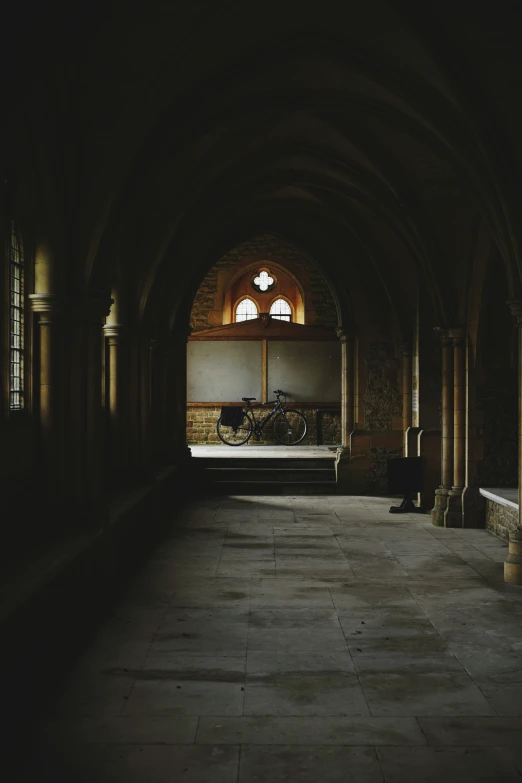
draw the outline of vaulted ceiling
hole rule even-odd
[[[515,30],[520,30],[521,11],[501,2],[422,4],[398,0],[370,0],[360,3],[325,0],[320,4],[286,0],[255,5],[237,1],[189,0],[124,3],[115,1],[64,10],[56,3],[27,25],[33,53],[22,58],[13,35],[12,110],[5,132],[12,154],[10,165],[31,184],[28,200],[44,232],[54,237],[67,286],[102,288],[121,278],[130,289],[140,316],[173,319],[187,308],[204,274],[228,249],[256,234],[270,232],[301,248],[320,264],[336,287],[375,286],[385,294],[403,332],[409,331],[418,284],[427,288],[437,322],[449,324],[465,320],[471,276],[485,233],[502,258],[511,297],[520,291],[519,221],[522,114],[519,85],[522,66]],[[22,23],[13,4],[13,24]]]

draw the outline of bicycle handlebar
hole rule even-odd
[[[280,395],[284,395],[285,393],[281,390],[274,390],[273,393],[279,396]]]

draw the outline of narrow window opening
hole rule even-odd
[[[273,303],[270,308],[270,314],[273,318],[277,318],[281,320],[291,321],[291,315],[292,313],[290,305],[283,298],[277,298]]]
[[[9,408],[14,411],[23,409],[24,405],[24,276],[23,257],[21,241],[13,223],[11,229],[10,242],[10,384]]]
[[[236,322],[237,322],[258,318],[258,309],[255,303],[250,299],[247,298],[240,301],[236,308],[235,318]]]

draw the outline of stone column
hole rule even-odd
[[[409,347],[403,342],[399,347],[401,356],[402,392],[402,426],[404,435],[403,450],[403,456],[408,456],[407,431],[412,425],[412,353]]]
[[[452,486],[448,494],[448,502],[444,517],[444,523],[446,527],[463,527],[462,497],[466,482],[466,341],[464,329],[454,328],[449,331],[453,347],[453,477]]]
[[[344,329],[338,328],[337,333],[341,343],[341,413],[342,417],[341,434],[341,449],[350,449],[350,436],[354,428],[354,338],[352,333],[347,333]]]
[[[509,300],[508,304],[513,315],[516,319],[518,344],[518,393],[519,399],[518,422],[518,493],[519,515],[519,526],[522,527],[522,298],[515,300]]]
[[[49,293],[36,293],[28,295],[32,309],[37,318],[37,333],[36,340],[38,360],[38,366],[35,373],[37,408],[42,450],[40,465],[43,474],[41,483],[45,490],[49,503],[54,506],[60,495],[57,434],[56,427],[56,402],[57,382],[55,370],[56,360],[56,322],[58,302],[57,296]]]
[[[187,344],[191,329],[189,327],[183,328],[175,327],[170,336],[166,364],[169,392],[169,424],[168,429],[170,434],[171,450],[170,459],[182,463],[191,457],[191,451],[186,441],[187,401]]]
[[[152,343],[150,335],[146,332],[141,332],[139,339],[139,360],[140,364],[139,385],[139,437],[141,445],[141,468],[143,472],[143,476],[148,480],[151,476],[151,469],[153,449],[152,425],[151,376],[151,364],[152,360],[151,345]]]
[[[158,430],[158,453],[160,458],[163,463],[168,463],[170,454],[169,417],[169,384],[168,343],[163,337],[157,344],[157,355],[156,390],[154,393],[155,405],[158,410],[157,418]]]
[[[178,443],[179,445],[178,452],[182,460],[186,460],[192,456],[190,447],[187,444],[186,439],[187,399],[187,350],[188,338],[192,329],[188,328],[182,337],[181,360],[178,372],[178,382],[177,386],[178,394],[178,406],[179,438]]]
[[[151,439],[150,451],[153,461],[158,462],[168,461],[169,448],[168,425],[168,403],[169,405],[167,382],[167,359],[166,344],[164,339],[152,339],[150,343],[150,390],[149,394],[150,406],[150,427]]]
[[[353,333],[345,331],[341,326],[336,331],[341,343],[341,444],[337,451],[336,460],[336,472],[338,491],[346,491],[349,481],[348,474],[351,455],[350,448],[351,434],[354,428],[354,395],[355,377],[354,354],[354,338]]]
[[[444,514],[447,507],[449,492],[453,485],[453,459],[454,455],[453,442],[453,389],[454,385],[453,368],[453,341],[448,331],[437,327],[435,331],[441,336],[442,342],[442,433],[441,456],[441,484],[435,493],[435,504],[431,513],[433,525],[444,526]]]
[[[69,472],[70,476],[71,500],[75,508],[75,513],[84,525],[99,527],[103,525],[101,511],[104,488],[107,483],[105,457],[105,417],[102,401],[102,356],[103,324],[112,300],[108,297],[86,297],[71,302],[69,333],[69,349],[71,353],[70,370],[70,391],[71,407],[69,428],[70,456]]]
[[[103,327],[103,333],[106,338],[106,365],[107,401],[109,420],[111,474],[118,484],[121,471],[122,444],[121,439],[121,348],[120,344],[123,328],[121,324],[107,323]]]

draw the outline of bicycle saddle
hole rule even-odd
[[[244,397],[241,399],[245,402],[252,401],[256,400],[256,398],[250,398]]]

